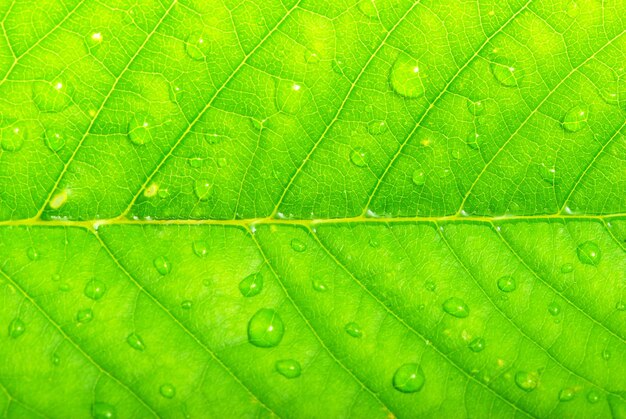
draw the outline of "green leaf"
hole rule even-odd
[[[0,3],[0,390],[0,412],[6,417],[454,417],[626,417],[626,38],[625,0],[483,0],[218,1],[184,0],[13,0]]]

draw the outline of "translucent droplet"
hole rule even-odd
[[[319,55],[315,52],[307,49],[304,54],[305,61],[308,63],[313,64],[319,63],[320,59]]]
[[[284,334],[284,325],[281,318],[275,310],[265,308],[259,310],[253,315],[248,324],[247,335],[248,333],[248,339],[251,344],[262,348],[276,347],[282,339]]]
[[[200,240],[199,241],[195,241],[192,246],[194,254],[199,257],[204,257],[208,255],[209,247],[208,243],[206,241]]]
[[[139,335],[135,333],[130,333],[127,337],[126,341],[129,346],[134,349],[138,351],[144,351],[145,347],[144,343],[142,339]]]
[[[276,86],[276,105],[279,110],[289,114],[295,114],[299,112],[302,106],[304,91],[302,84],[285,80],[280,80]]]
[[[397,369],[393,377],[393,386],[399,391],[405,393],[412,393],[420,391],[424,385],[425,381],[425,377],[422,369],[417,363],[407,363]]]
[[[428,291],[435,292],[436,290],[436,284],[435,282],[431,280],[427,280],[424,284],[424,286]]]
[[[35,104],[41,112],[59,112],[64,110],[70,105],[71,101],[67,85],[61,80],[56,80],[52,82],[41,81],[34,82],[32,87],[33,93],[33,100]]]
[[[560,271],[561,273],[566,274],[571,273],[574,269],[574,268],[573,264],[569,263],[568,263],[561,265]]]
[[[60,359],[59,355],[55,353],[55,354],[52,355],[51,360],[53,365],[58,366],[60,363]]]
[[[373,18],[378,16],[378,11],[376,7],[375,0],[363,0],[359,1],[358,6],[359,11],[369,18]]]
[[[504,292],[511,292],[515,290],[516,288],[516,283],[515,279],[511,276],[504,276],[500,278],[499,278],[497,282],[497,285],[500,290]]]
[[[181,308],[185,310],[190,310],[193,306],[193,302],[190,300],[186,300],[181,303]]]
[[[626,303],[622,302],[623,301],[618,301],[615,306],[616,310],[621,311],[626,311]]]
[[[277,361],[275,365],[276,371],[285,377],[289,379],[298,378],[301,374],[301,365],[297,361],[290,359],[285,360],[281,360]]]
[[[197,179],[194,184],[194,191],[198,199],[202,201],[208,200],[211,194],[212,190],[212,185],[208,179]]]
[[[315,291],[319,292],[323,292],[327,291],[327,287],[325,283],[322,281],[318,279],[314,279],[312,282],[312,286]]]
[[[349,335],[355,338],[359,338],[362,337],[363,333],[362,329],[360,327],[357,323],[353,322],[350,322],[345,325],[344,329],[348,335]]]
[[[442,306],[444,311],[448,314],[458,318],[465,318],[469,316],[469,308],[466,304],[461,298],[453,297],[448,299],[444,302]]]
[[[133,144],[139,145],[143,145],[148,143],[152,141],[151,123],[147,117],[143,115],[135,115],[131,120],[128,125],[128,137]]]
[[[619,103],[619,95],[615,87],[609,87],[605,88],[602,88],[598,91],[601,97],[607,104],[612,105],[618,105]]]
[[[587,126],[588,120],[588,111],[586,107],[580,106],[575,106],[568,111],[563,118],[562,125],[564,129],[570,132],[576,132],[582,129]]]
[[[537,386],[539,382],[539,377],[538,373],[534,372],[519,371],[515,375],[515,382],[518,387],[522,390],[526,392],[530,392],[534,390]]]
[[[157,183],[153,183],[149,185],[149,186],[145,188],[143,195],[148,198],[156,197],[159,191],[159,187]]]
[[[604,360],[608,360],[610,359],[612,354],[611,354],[610,350],[606,349],[602,351],[602,357]]]
[[[353,164],[358,167],[363,167],[367,166],[367,153],[362,149],[360,148],[356,148],[350,151],[350,159]]]
[[[385,121],[381,120],[373,120],[368,123],[367,128],[368,132],[373,135],[380,135],[386,132],[387,130],[387,125]]]
[[[497,59],[492,62],[490,67],[493,75],[498,82],[502,85],[506,87],[514,87],[519,86],[524,76],[524,72],[520,69],[513,65],[507,62],[503,59]]]
[[[9,336],[12,338],[17,338],[24,334],[26,327],[25,323],[20,319],[18,318],[14,318],[9,324],[8,333],[9,331]]]
[[[162,396],[168,399],[172,399],[176,395],[176,391],[175,387],[171,384],[170,383],[166,383],[162,385],[161,384],[159,391]]]
[[[94,316],[93,313],[92,309],[86,308],[87,309],[82,309],[77,312],[76,317],[77,322],[82,323],[88,323],[92,321]]]
[[[185,44],[185,50],[188,56],[193,59],[198,61],[203,60],[209,54],[210,46],[206,34],[201,31],[195,31],[190,34],[187,38]]]
[[[559,315],[560,311],[561,310],[559,305],[557,303],[553,302],[548,305],[548,311],[552,316],[556,316]]]
[[[104,38],[102,32],[94,32],[86,35],[84,39],[86,48],[87,48],[88,52],[93,53],[102,45]]]
[[[255,273],[248,276],[242,280],[239,284],[239,289],[241,293],[244,297],[253,297],[257,295],[262,292],[263,286],[263,276],[259,273]]]
[[[39,259],[40,255],[38,251],[33,247],[29,247],[27,250],[27,256],[31,261],[35,261]]]
[[[95,419],[113,419],[117,416],[115,407],[107,403],[97,402],[92,405],[92,417]]]
[[[85,296],[95,301],[99,300],[105,295],[106,291],[106,285],[101,281],[97,279],[93,279],[88,281],[85,287],[84,292]]]
[[[425,173],[421,168],[415,170],[412,175],[412,182],[417,186],[423,186],[425,183]]]
[[[336,58],[332,60],[331,65],[332,70],[337,74],[344,76],[344,72],[343,68],[345,65],[344,61]]]
[[[188,161],[189,165],[194,168],[198,168],[202,166],[202,159],[200,158],[189,158]]]
[[[475,338],[468,344],[468,348],[472,351],[476,353],[483,351],[485,347],[485,340],[482,338]]]
[[[601,257],[601,253],[600,249],[596,243],[591,241],[588,241],[581,244],[577,247],[577,254],[579,259],[581,263],[594,266],[599,265]]]
[[[26,130],[18,125],[11,125],[1,129],[1,133],[0,144],[3,150],[11,152],[14,151],[18,151],[22,146],[24,142],[27,138]]]
[[[473,150],[479,150],[482,142],[482,136],[477,132],[471,132],[467,137],[465,143],[466,141],[467,146],[471,148]]]
[[[410,98],[416,98],[424,95],[425,91],[424,80],[426,76],[424,74],[417,60],[410,57],[409,55],[402,53],[395,62],[391,70],[390,77],[390,84],[395,92],[402,96]]]
[[[221,168],[226,166],[227,164],[227,159],[223,157],[221,157],[217,159],[217,166]]]
[[[54,152],[60,151],[65,145],[65,135],[62,131],[47,129],[45,135],[45,142],[48,148]]]
[[[475,101],[468,99],[467,102],[467,106],[470,113],[475,116],[478,116],[484,113],[485,109],[484,103],[481,100]]]
[[[295,238],[291,240],[291,246],[294,251],[299,252],[303,252],[305,251],[307,247],[305,243],[298,239]]]
[[[563,402],[570,401],[574,399],[576,393],[575,392],[572,388],[564,388],[566,389],[562,389],[559,393],[559,400]]]
[[[159,256],[154,259],[153,264],[158,273],[163,276],[169,274],[171,271],[172,266],[171,265],[168,258],[164,256]]]
[[[597,403],[600,399],[600,394],[595,390],[590,390],[587,394],[587,399],[589,403],[593,404]]]
[[[56,210],[63,206],[67,200],[68,196],[68,194],[67,190],[63,190],[53,195],[54,196],[50,199],[49,206],[51,209]]]

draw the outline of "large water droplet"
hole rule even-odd
[[[57,130],[47,129],[45,135],[45,142],[48,148],[53,151],[56,152],[60,151],[65,145],[65,134],[61,131]]]
[[[588,120],[588,111],[586,107],[580,106],[575,106],[568,111],[563,118],[562,125],[564,129],[570,132],[576,132],[582,129],[587,126]]]
[[[116,409],[111,404],[101,402],[97,402],[92,405],[92,411],[91,411],[93,419],[113,419],[117,416],[116,413]]]
[[[589,403],[593,404],[597,403],[600,399],[600,394],[595,390],[590,390],[587,395],[587,399]]]
[[[204,32],[200,31],[195,31],[190,34],[187,38],[185,44],[185,50],[188,56],[193,59],[199,61],[205,59],[209,52],[210,48],[208,38]]]
[[[159,256],[154,259],[153,264],[155,268],[160,275],[166,275],[170,273],[172,268],[171,263],[170,263],[168,258],[164,256]]]
[[[515,279],[511,276],[504,276],[500,278],[499,278],[497,282],[497,285],[500,290],[504,292],[511,292],[515,290],[516,288],[516,283]]]
[[[24,334],[26,327],[25,323],[20,319],[18,318],[14,318],[9,324],[8,333],[9,331],[9,336],[12,338],[17,338]]]
[[[301,110],[304,92],[304,87],[300,84],[295,82],[284,80],[280,80],[276,86],[276,105],[279,110],[289,114],[295,114]]]
[[[574,389],[570,388],[564,388],[566,389],[562,389],[559,393],[559,400],[563,402],[570,401],[574,399],[576,393],[575,393]]]
[[[422,186],[425,184],[426,176],[424,171],[420,168],[414,171],[411,178],[413,183],[417,186]]]
[[[357,323],[353,322],[350,322],[346,324],[344,328],[347,334],[355,338],[359,338],[362,337],[363,333],[362,329],[360,327]]]
[[[524,76],[524,71],[518,68],[514,65],[507,62],[506,60],[498,58],[492,62],[490,67],[493,75],[498,82],[502,85],[506,87],[514,87],[519,86]]]
[[[393,377],[393,386],[399,391],[405,393],[412,393],[420,391],[424,385],[425,381],[425,377],[422,369],[417,363],[407,363],[397,369]]]
[[[486,344],[484,339],[479,337],[474,339],[468,344],[468,348],[472,351],[476,353],[480,352],[485,349],[485,344]]]
[[[458,318],[465,318],[469,316],[469,308],[466,304],[461,298],[453,297],[448,299],[444,302],[442,306],[444,311],[448,314]]]
[[[378,11],[375,2],[375,0],[363,0],[359,1],[358,6],[359,11],[369,18],[373,18],[378,16]]]
[[[198,199],[202,201],[208,200],[211,194],[212,190],[212,185],[208,179],[197,179],[194,184],[194,191]]]
[[[77,312],[76,316],[76,320],[80,323],[88,323],[92,321],[93,319],[93,313],[92,309],[86,308],[87,309],[82,309]]]
[[[577,247],[577,254],[579,259],[581,263],[594,266],[599,264],[601,257],[601,253],[600,249],[596,243],[591,241],[588,241],[581,244]]]
[[[559,305],[555,302],[553,302],[548,305],[548,312],[553,316],[555,316],[559,315],[560,311],[561,310]]]
[[[207,256],[209,249],[208,243],[205,241],[201,240],[199,241],[195,241],[192,246],[194,254],[199,257],[203,257]]]
[[[534,372],[519,371],[515,375],[515,382],[517,386],[521,389],[526,392],[530,392],[534,390],[537,386],[539,382],[539,377],[538,373]]]
[[[278,345],[282,339],[284,334],[284,325],[281,318],[275,310],[265,308],[257,311],[252,317],[249,322],[247,331],[249,342],[255,346],[265,348],[274,347]]]
[[[33,101],[40,111],[45,112],[59,112],[70,106],[71,100],[67,85],[61,80],[56,80],[52,82],[42,81],[34,82],[32,87],[33,93]]]
[[[50,199],[49,206],[51,209],[56,210],[63,206],[67,200],[68,196],[68,192],[67,190],[63,190],[53,195],[54,196]]]
[[[1,128],[1,133],[0,144],[3,150],[8,151],[16,151],[20,149],[27,138],[26,129],[17,124],[14,124],[9,126]]]
[[[95,301],[99,300],[105,295],[106,291],[106,285],[101,281],[97,279],[93,279],[88,281],[85,287],[84,292],[85,296]]]
[[[356,148],[350,151],[350,159],[353,164],[358,167],[363,167],[367,166],[367,153],[362,149],[360,148]]]
[[[263,286],[263,279],[261,273],[255,273],[248,276],[242,280],[239,284],[239,289],[241,293],[244,297],[253,297],[257,295],[262,292]]]
[[[416,98],[424,95],[425,91],[424,81],[425,77],[423,70],[417,60],[406,54],[402,53],[395,62],[391,70],[390,77],[390,83],[395,92],[405,97],[412,98]]]
[[[302,241],[296,238],[295,238],[291,240],[291,246],[294,251],[299,252],[303,252],[305,251],[307,247],[306,244]]]
[[[275,365],[276,371],[285,377],[289,379],[298,378],[301,374],[301,365],[296,361],[292,359],[285,360],[281,360],[277,361]]]
[[[381,120],[373,120],[368,123],[367,128],[368,132],[373,135],[380,135],[386,132],[387,130],[387,125],[385,121]]]
[[[166,398],[171,399],[175,397],[176,391],[175,387],[171,384],[170,383],[166,383],[162,385],[161,384],[159,391],[162,396]]]
[[[135,333],[130,333],[127,337],[126,341],[129,346],[134,349],[138,351],[144,351],[145,349],[145,345],[142,339],[139,335]]]
[[[143,145],[148,143],[152,141],[151,123],[148,117],[144,115],[135,115],[131,120],[128,125],[128,137],[133,144],[139,145]]]

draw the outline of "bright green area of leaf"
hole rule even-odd
[[[626,36],[626,1],[519,1],[291,0],[287,1],[121,0],[0,1],[0,359],[0,410],[5,417],[513,417],[626,418]]]

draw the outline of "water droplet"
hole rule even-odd
[[[466,304],[461,298],[453,297],[448,299],[444,302],[442,306],[444,311],[448,314],[458,318],[465,318],[469,316],[469,308]]]
[[[604,360],[608,360],[610,359],[612,354],[611,354],[610,350],[606,349],[602,351],[602,357]]]
[[[344,61],[336,58],[332,60],[331,65],[332,70],[337,74],[344,76],[344,72],[343,68],[345,64]]]
[[[375,0],[363,0],[359,1],[358,6],[359,11],[369,18],[373,18],[378,16],[378,11],[376,7]]]
[[[143,145],[148,143],[152,141],[151,124],[149,120],[146,116],[142,115],[135,115],[131,120],[128,125],[128,137],[133,144],[138,145]]]
[[[304,91],[302,84],[285,80],[280,80],[276,86],[276,105],[279,110],[289,114],[295,114],[299,112],[302,106]]]
[[[295,238],[291,240],[291,246],[294,251],[299,252],[303,252],[305,251],[307,247],[305,243],[298,239]]]
[[[38,251],[33,247],[29,247],[27,250],[27,256],[31,261],[35,261],[39,259],[40,255]]]
[[[8,333],[9,331],[9,336],[12,338],[17,338],[21,336],[25,332],[26,328],[26,326],[22,320],[18,318],[14,318],[9,324]]]
[[[126,341],[129,346],[134,349],[138,351],[144,351],[145,347],[144,343],[142,339],[139,335],[135,333],[130,333],[127,337]]]
[[[593,241],[588,241],[581,244],[577,247],[577,254],[579,259],[581,263],[594,266],[600,264],[601,254],[600,248]]]
[[[104,39],[102,32],[93,32],[85,36],[84,41],[86,47],[89,53],[93,53],[101,46]]]
[[[425,377],[422,369],[417,363],[407,363],[398,368],[394,374],[393,379],[393,386],[399,391],[405,393],[412,393],[420,391],[424,385],[425,381]]]
[[[427,280],[424,284],[425,288],[429,291],[434,292],[436,291],[436,284],[435,282],[431,280]]]
[[[574,266],[570,263],[565,263],[567,264],[563,264],[560,269],[561,273],[566,274],[570,273],[574,270]]]
[[[46,130],[45,137],[45,142],[48,148],[54,152],[60,151],[65,145],[65,135],[62,131],[54,130],[48,129],[50,130]]]
[[[467,101],[467,106],[470,113],[475,116],[478,116],[484,113],[485,109],[484,102],[480,100],[477,101],[473,101],[469,99]]]
[[[92,321],[93,319],[93,312],[91,309],[87,308],[86,309],[82,309],[77,312],[76,316],[76,320],[80,323],[88,323]]]
[[[217,166],[221,168],[226,166],[227,164],[227,159],[223,157],[221,157],[217,159]]]
[[[301,374],[301,365],[297,361],[290,359],[285,360],[281,360],[277,361],[275,365],[276,371],[285,377],[289,379],[298,378]]]
[[[101,402],[97,402],[92,405],[92,417],[95,419],[114,419],[116,416],[116,410],[111,404]]]
[[[559,315],[560,311],[561,310],[559,305],[557,303],[553,302],[548,305],[548,311],[552,316],[556,316]]]
[[[425,76],[417,60],[412,58],[406,54],[402,53],[397,59],[393,65],[390,75],[390,83],[395,92],[402,96],[410,98],[416,98],[424,95],[425,91],[423,80]]]
[[[617,302],[615,306],[616,310],[621,311],[626,311],[626,303],[620,301],[618,302]]]
[[[163,256],[159,256],[154,259],[153,264],[158,273],[163,276],[169,274],[171,271],[172,266],[167,257]]]
[[[202,161],[204,161],[200,158],[190,158],[188,159],[188,163],[191,167],[196,168],[198,168],[202,166]]]
[[[253,297],[261,293],[263,286],[263,279],[261,273],[256,273],[248,276],[242,280],[239,284],[239,289],[241,293],[244,297]]]
[[[27,137],[26,130],[18,125],[11,125],[1,129],[1,135],[0,144],[3,150],[11,152],[12,151],[18,151],[22,146]]]
[[[350,322],[345,325],[344,329],[348,335],[349,335],[355,338],[359,338],[362,337],[363,333],[362,329],[360,327],[357,323],[353,322]]]
[[[284,325],[281,318],[275,310],[265,308],[259,310],[253,315],[248,324],[247,334],[250,343],[258,347],[265,348],[274,347],[278,345],[282,339],[284,334]]]
[[[574,389],[570,388],[564,388],[566,389],[562,389],[559,393],[559,400],[563,402],[570,401],[574,398],[576,393],[575,393]]]
[[[319,63],[320,59],[319,55],[315,52],[307,49],[304,54],[305,61],[308,63],[313,64]]]
[[[196,195],[200,201],[204,201],[208,199],[211,194],[212,190],[212,185],[208,179],[197,179],[194,184],[194,191]]]
[[[412,177],[412,179],[413,183],[417,186],[423,186],[425,183],[425,174],[423,170],[421,169],[417,169],[413,172]]]
[[[588,402],[593,404],[597,403],[600,399],[600,394],[595,390],[590,390],[587,394],[587,398]]]
[[[358,167],[363,167],[367,166],[367,153],[362,149],[360,148],[356,148],[350,151],[350,159],[353,164]]]
[[[58,354],[54,353],[51,358],[51,361],[53,365],[58,366],[60,363],[60,358]]]
[[[482,142],[482,136],[477,132],[471,132],[467,137],[465,143],[466,141],[467,146],[473,150],[477,150],[481,148],[480,147]]]
[[[490,67],[493,75],[498,82],[502,85],[506,87],[514,87],[519,86],[524,76],[524,71],[507,62],[503,59],[497,59],[492,62]]]
[[[185,310],[190,310],[193,306],[193,302],[190,300],[186,300],[181,303],[181,308]]]
[[[572,18],[576,18],[579,14],[580,13],[580,9],[576,1],[571,1],[567,6],[565,10],[568,16]]]
[[[526,392],[530,392],[534,390],[537,386],[539,382],[539,377],[538,373],[534,372],[519,371],[515,375],[515,382],[518,387],[522,390]]]
[[[68,194],[67,190],[63,190],[54,195],[51,199],[49,203],[49,207],[54,210],[58,209],[62,206],[64,205],[67,200],[68,196]]]
[[[93,279],[88,281],[85,287],[84,292],[85,296],[95,301],[99,300],[105,295],[106,291],[106,285],[101,281],[97,279]]]
[[[580,106],[575,106],[568,111],[563,118],[562,125],[564,129],[570,132],[576,132],[582,129],[587,126],[588,118],[588,111],[586,107]]]
[[[387,130],[387,125],[385,121],[381,120],[373,120],[368,123],[367,128],[368,132],[373,135],[380,135],[386,132]]]
[[[485,347],[485,340],[482,338],[475,338],[469,343],[468,348],[472,351],[476,353],[483,351]]]
[[[168,383],[164,383],[166,384],[161,385],[159,391],[162,396],[166,398],[171,399],[176,396],[176,390],[175,388],[172,384]]]
[[[318,279],[314,279],[312,282],[313,289],[318,292],[323,292],[327,291],[327,287],[325,283],[322,281]]]
[[[144,196],[149,198],[153,197],[157,195],[159,191],[159,186],[155,183],[151,183],[144,191]]]
[[[190,34],[187,38],[185,44],[185,50],[188,56],[194,60],[201,61],[199,60],[204,60],[208,53],[210,48],[209,44],[208,39],[205,34],[201,31],[195,31]]]
[[[199,241],[195,241],[192,246],[194,254],[199,257],[203,257],[207,256],[209,249],[208,243],[205,241],[201,240]]]
[[[67,85],[61,80],[56,80],[52,82],[37,81],[33,83],[32,92],[33,90],[33,100],[38,109],[42,112],[59,112],[64,110],[70,105],[71,101]]]
[[[497,282],[497,285],[500,290],[504,292],[511,292],[515,290],[516,288],[516,283],[515,279],[511,276],[504,276],[500,278],[499,278]]]

